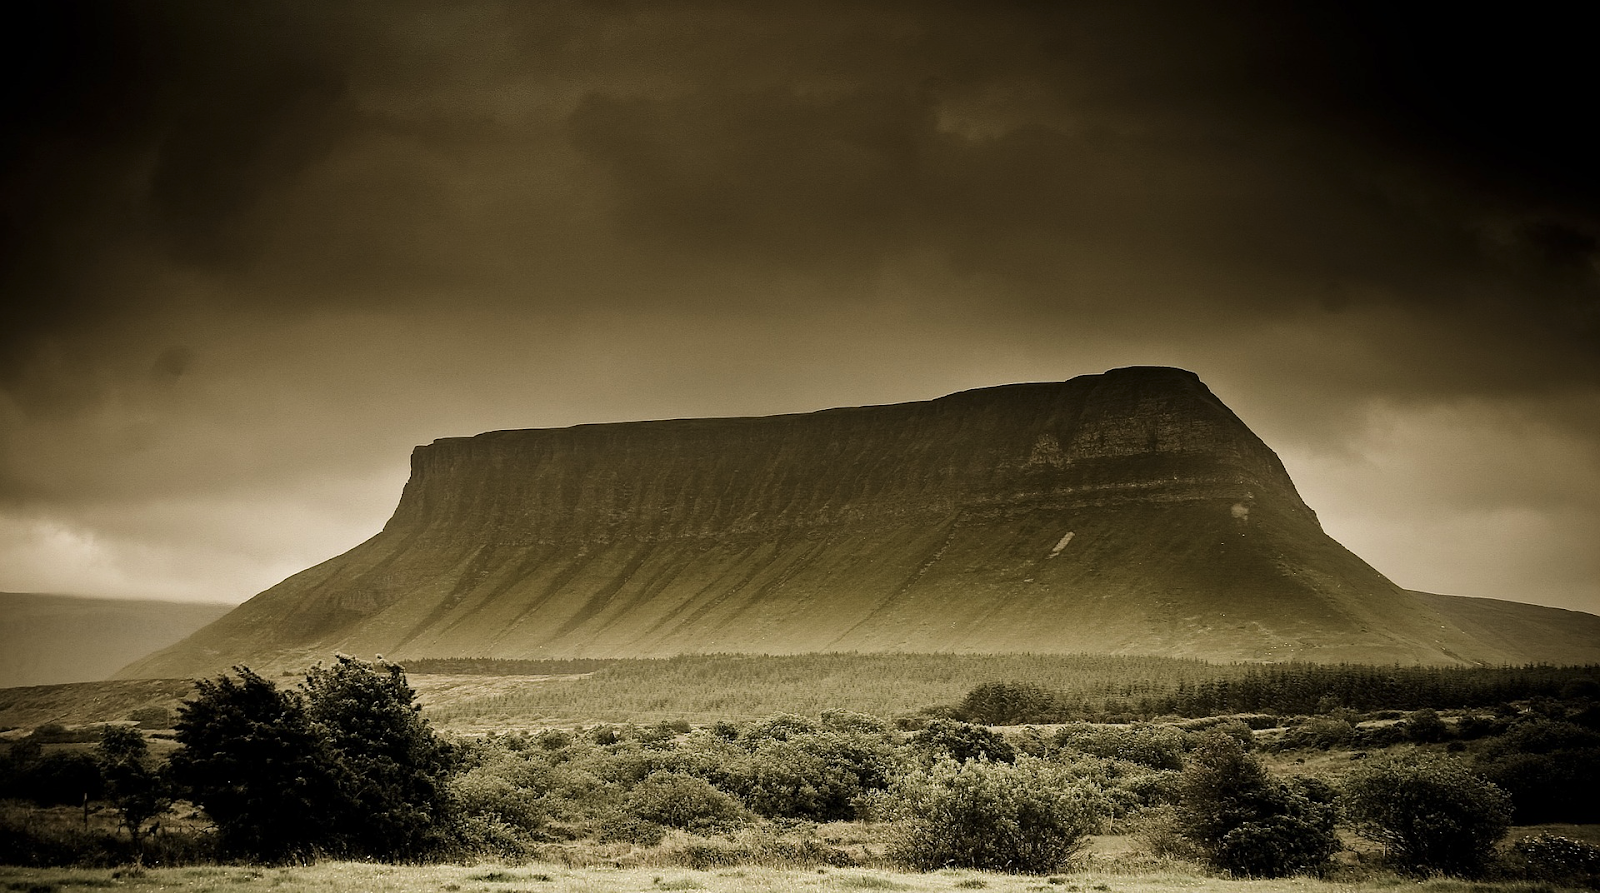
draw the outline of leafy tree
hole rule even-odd
[[[166,812],[171,803],[167,781],[157,766],[153,765],[145,738],[134,728],[121,726],[105,725],[97,751],[108,799],[120,817],[120,824],[128,831],[137,860],[142,861],[144,836],[156,829],[146,825]]]
[[[1360,834],[1382,845],[1398,865],[1419,873],[1436,872],[1468,876],[1481,873],[1495,844],[1507,833],[1511,817],[1511,798],[1501,789],[1456,761],[1416,754],[1376,761],[1354,774],[1345,785],[1346,804]]]
[[[326,847],[337,808],[337,779],[330,750],[320,730],[313,726],[300,693],[282,690],[246,667],[234,667],[236,676],[197,681],[197,696],[181,705],[175,731],[182,748],[169,760],[173,777],[188,798],[203,808],[217,826],[221,849],[229,855],[272,860],[311,854]]]
[[[183,748],[171,759],[174,776],[217,825],[224,852],[272,860],[321,852],[355,857],[416,858],[445,841],[453,817],[447,781],[457,765],[453,749],[429,728],[400,667],[386,664],[377,666],[341,655],[334,667],[314,667],[305,678],[304,693],[282,690],[245,667],[235,667],[236,679],[226,676],[197,683],[198,696],[181,707],[175,733]]]
[[[1323,868],[1341,846],[1333,830],[1337,816],[1332,789],[1310,780],[1287,784],[1274,778],[1259,759],[1246,752],[1242,743],[1230,734],[1210,733],[1201,739],[1180,777],[1178,810],[1179,834],[1198,847],[1215,867],[1246,876],[1274,877]]]
[[[315,666],[305,678],[309,720],[322,737],[332,764],[337,790],[334,837],[346,854],[382,858],[416,858],[443,843],[452,813],[447,781],[458,763],[454,750],[433,731],[423,716],[401,667],[385,663],[374,665],[341,654],[332,667]]]

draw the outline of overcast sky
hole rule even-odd
[[[1404,587],[1600,611],[1600,152],[1591,134],[1597,86],[1589,29],[1540,3],[1428,16],[1391,3],[617,2],[34,2],[4,11],[6,131],[0,154],[0,590],[237,602],[378,532],[398,501],[413,445],[487,430],[671,417],[767,414],[930,398],[968,388],[1160,363],[1192,369],[1277,451],[1331,534]]]

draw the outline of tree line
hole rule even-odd
[[[1372,711],[1486,707],[1535,698],[1592,697],[1600,693],[1600,667],[1532,665],[1513,667],[1469,667],[1338,665],[1289,663],[1237,666],[1232,674],[1203,679],[1151,677],[1121,681],[1106,680],[1094,688],[1052,688],[1032,682],[996,681],[975,685],[952,711],[954,715],[974,721],[995,724],[1043,724],[1077,721],[1138,721],[1164,716],[1201,717],[1232,713],[1325,714],[1340,710]]]

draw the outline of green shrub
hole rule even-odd
[[[175,779],[188,798],[200,806],[216,824],[223,854],[272,860],[314,853],[330,836],[330,798],[337,796],[336,773],[321,733],[313,727],[300,693],[278,689],[274,683],[243,667],[236,668],[237,680],[228,676],[196,682],[197,696],[181,705],[175,734],[183,746],[169,761]]]
[[[647,777],[629,792],[626,802],[628,810],[640,818],[666,826],[690,830],[718,830],[740,823],[745,817],[745,810],[737,799],[714,787],[702,778],[671,772],[656,772]]]
[[[775,714],[754,724],[745,731],[743,737],[750,742],[758,742],[762,740],[769,740],[785,741],[794,736],[811,735],[819,732],[819,725],[808,718],[793,714]]]
[[[1215,864],[1235,874],[1248,877],[1282,877],[1326,865],[1338,846],[1327,825],[1294,814],[1280,813],[1238,825],[1222,837],[1211,856]]]
[[[740,763],[729,783],[751,808],[764,816],[828,821],[849,819],[855,816],[854,801],[870,788],[863,785],[860,772],[846,760],[815,746],[815,741],[767,741]]]
[[[332,843],[336,851],[355,856],[379,858],[416,858],[447,844],[446,831],[454,820],[447,782],[459,765],[458,753],[431,729],[400,666],[384,663],[370,664],[341,654],[331,667],[315,666],[307,673],[304,684],[309,717],[321,735],[333,765],[340,798]]]
[[[1069,780],[1061,768],[1046,761],[1024,756],[1012,764],[973,760],[961,764],[947,759],[898,779],[882,800],[885,813],[897,823],[889,854],[903,864],[921,870],[956,867],[1038,874],[1050,873],[1065,865],[1101,825],[1103,812],[1101,791],[1091,784]]]
[[[1280,748],[1301,748],[1323,750],[1349,746],[1356,742],[1358,735],[1357,728],[1344,716],[1332,715],[1311,717],[1287,730],[1280,744]]]
[[[780,715],[753,726],[739,741],[747,753],[734,760],[718,758],[692,772],[739,796],[749,808],[763,816],[821,821],[849,820],[857,816],[856,804],[865,794],[886,788],[899,763],[894,743],[885,730],[834,730],[839,727],[858,728],[863,724],[847,720],[818,724],[801,717]],[[720,739],[707,736],[701,746],[713,754]]]
[[[454,778],[451,783],[451,795],[464,819],[471,819],[473,828],[481,832],[533,834],[539,830],[546,818],[546,809],[541,794],[548,786],[546,765],[523,758],[514,750],[487,756],[476,765]]]
[[[1456,761],[1415,753],[1407,757],[1375,760],[1347,779],[1344,803],[1360,834],[1384,846],[1389,857],[1402,869],[1420,873],[1434,872],[1469,876],[1481,874],[1496,843],[1508,832],[1511,816],[1511,799],[1504,791]]]
[[[1015,750],[1000,733],[986,727],[957,720],[939,719],[931,722],[912,736],[912,743],[936,758],[946,756],[957,762],[979,759],[995,762],[1012,762],[1016,757]]]
[[[1411,741],[1422,743],[1436,743],[1450,737],[1450,729],[1435,710],[1428,708],[1421,708],[1407,715],[1400,725],[1406,738]]]
[[[1600,778],[1600,732],[1570,722],[1538,718],[1518,722],[1504,734],[1486,743],[1475,765],[1478,771],[1512,796],[1515,822],[1522,824],[1560,822],[1583,823],[1600,822],[1600,798],[1595,779]]]
[[[1055,735],[1055,745],[1109,759],[1123,760],[1154,769],[1175,770],[1182,768],[1185,748],[1185,735],[1174,727],[1143,724],[1127,726],[1098,726],[1081,723],[1062,727]]]
[[[1202,738],[1178,780],[1177,833],[1190,842],[1215,867],[1245,876],[1275,877],[1324,868],[1340,846],[1334,827],[1337,816],[1332,789],[1309,779],[1287,784],[1274,778],[1259,759],[1247,753],[1238,738],[1214,731]]]

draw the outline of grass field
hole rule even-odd
[[[365,863],[332,862],[300,867],[211,866],[136,870],[26,869],[0,867],[0,889],[38,893],[87,889],[208,893],[244,893],[251,890],[363,893],[648,893],[659,891],[823,893],[862,893],[866,891],[904,891],[908,893],[983,890],[1004,893],[1315,893],[1381,893],[1404,890],[1420,893],[1551,893],[1562,888],[1523,882],[1473,882],[1437,879],[1420,882],[1392,876],[1353,882],[1300,878],[1272,880],[1231,880],[1178,870],[1134,873],[1098,870],[1039,877],[950,870],[921,874],[859,869],[785,869],[746,867],[700,871],[650,868],[570,868],[552,865],[457,865],[401,866]]]

